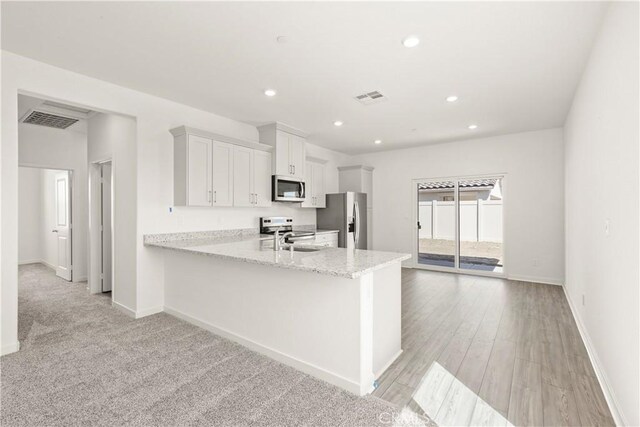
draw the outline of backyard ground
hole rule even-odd
[[[468,242],[462,241],[460,251],[461,263],[476,265],[482,265],[498,267],[502,267],[503,263],[503,256],[502,243],[498,242]],[[453,258],[455,254],[455,243],[453,240],[437,239],[424,239],[419,239],[419,257],[421,263],[430,264],[432,259],[437,265],[444,265],[443,262],[453,262]]]

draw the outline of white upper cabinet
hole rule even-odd
[[[234,147],[234,169],[233,173],[234,179],[234,187],[233,194],[234,206],[243,207],[253,207],[253,150],[245,147]]]
[[[212,148],[212,206],[233,206],[233,145],[223,142],[213,141]]]
[[[326,208],[326,195],[325,176],[325,172],[326,168],[324,164],[316,163],[312,163],[312,180],[313,192],[315,207],[320,208]]]
[[[270,196],[271,190],[270,178],[271,164],[271,153],[259,150],[255,150],[244,147],[235,146],[234,149],[234,206],[245,207],[266,207],[271,205],[271,200]]]
[[[237,139],[182,126],[170,131],[174,136],[174,206],[270,206],[271,170],[271,146]]]
[[[301,205],[302,207],[321,208],[326,207],[326,198],[325,171],[326,169],[325,164],[319,161],[307,161],[305,167],[306,173],[305,177],[306,189],[305,201]]]
[[[180,206],[211,206],[211,191],[212,167],[211,163],[212,143],[211,139],[201,137],[193,135],[183,134],[175,138],[174,151],[174,204]]]
[[[275,145],[275,153],[273,169],[275,175],[282,175],[287,176],[292,175],[293,168],[292,168],[290,160],[290,150],[289,145],[290,135],[283,132],[278,132],[278,136]]]
[[[260,135],[260,142],[275,147],[275,153],[273,156],[273,174],[278,175],[289,176],[301,178],[305,178],[306,148],[306,134],[298,130],[279,123],[272,123],[258,128]]]
[[[253,179],[254,180],[253,189],[255,196],[254,206],[263,207],[271,206],[271,178],[272,156],[269,152],[254,150]]]
[[[296,135],[290,135],[288,139],[289,141],[289,163],[291,164],[292,172],[291,176],[300,177],[305,177],[306,157],[306,143],[305,139],[300,137]]]
[[[187,187],[188,191],[187,196],[187,204],[191,206],[211,206],[212,199],[211,196],[211,178],[212,174],[211,161],[212,140],[190,135],[187,142]]]

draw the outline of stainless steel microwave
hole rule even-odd
[[[285,202],[303,202],[305,199],[305,183],[303,179],[287,176],[272,175],[272,201]]]

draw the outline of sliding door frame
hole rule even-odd
[[[506,223],[507,203],[507,173],[497,173],[495,174],[459,176],[451,177],[436,177],[417,179],[411,180],[412,208],[412,268],[443,272],[465,274],[469,275],[507,278],[507,253],[506,249],[507,235]],[[502,221],[502,251],[503,267],[501,272],[491,272],[479,270],[465,269],[461,269],[459,265],[460,259],[460,243],[459,239],[460,227],[459,219],[460,215],[459,192],[459,182],[474,179],[501,179],[501,187],[503,204]],[[445,267],[421,264],[419,262],[419,230],[418,226],[419,218],[419,209],[418,186],[420,183],[431,182],[439,182],[442,181],[449,181],[454,182],[455,224],[454,244],[455,248],[454,263],[454,267]]]

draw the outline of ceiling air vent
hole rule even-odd
[[[378,91],[374,91],[366,93],[356,96],[354,99],[364,105],[369,105],[383,101],[388,99]]]
[[[25,116],[25,117],[21,122],[25,123],[49,127],[61,129],[65,129],[79,121],[75,118],[66,117],[41,111],[33,110]]]

